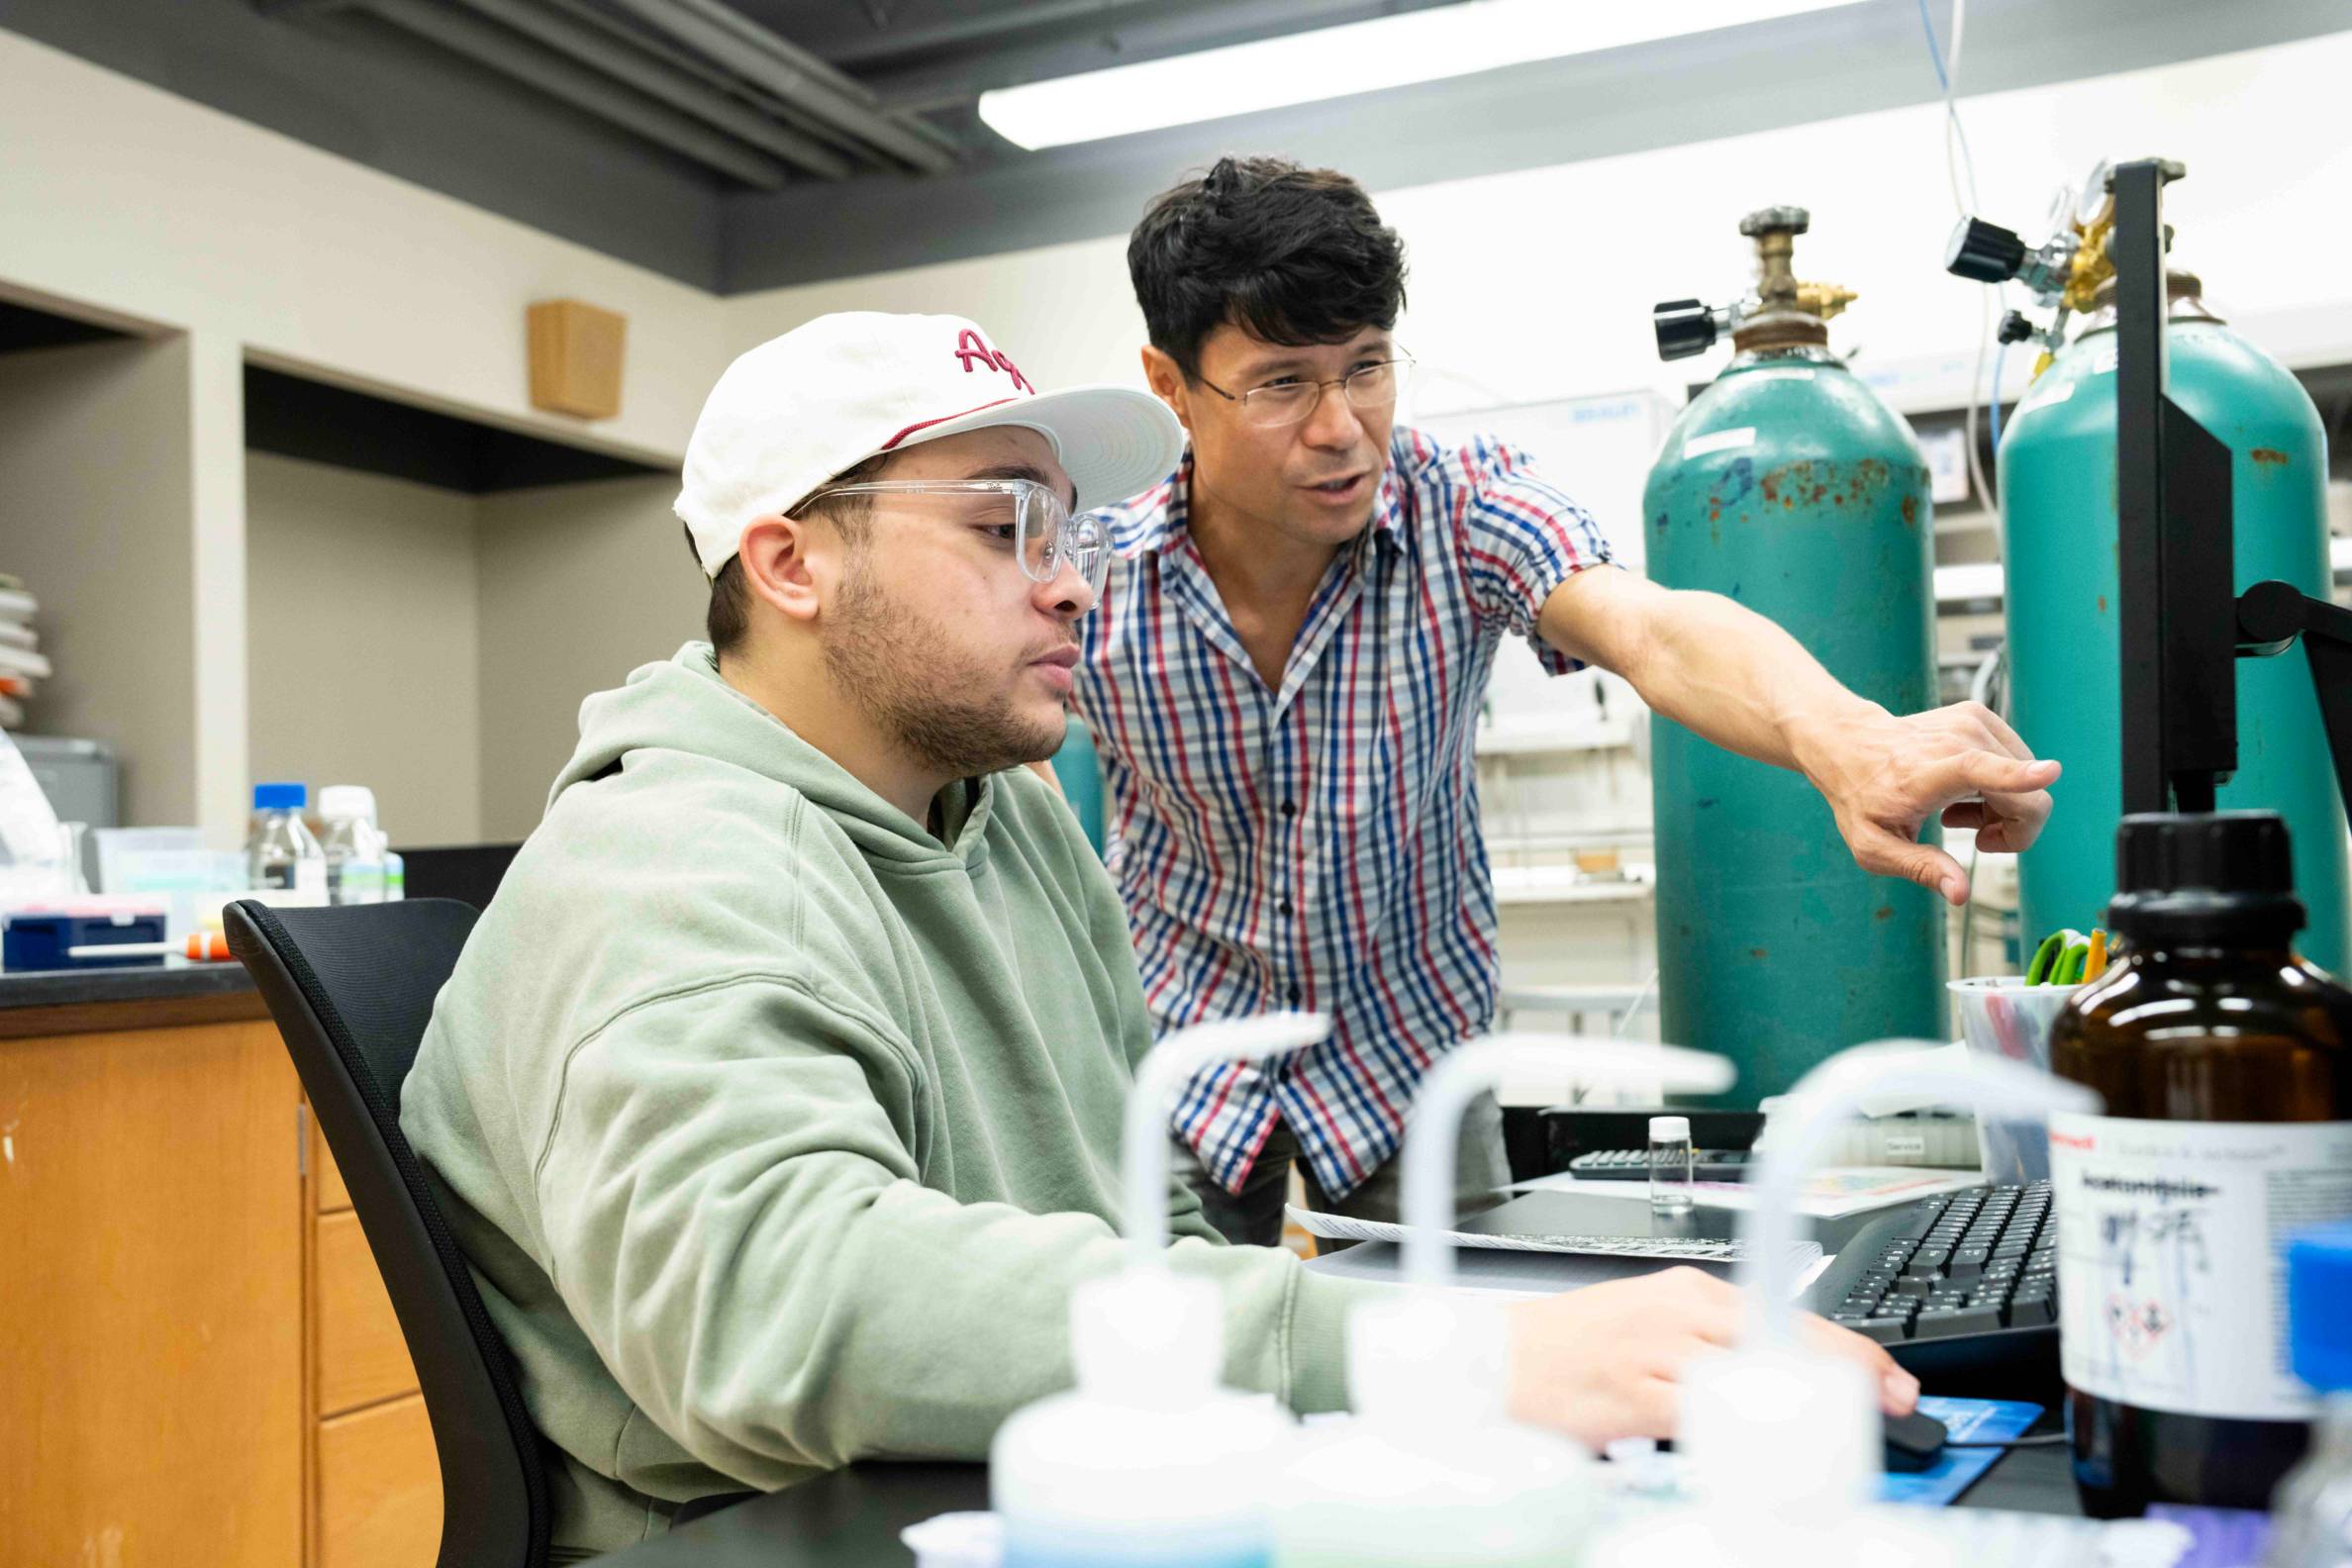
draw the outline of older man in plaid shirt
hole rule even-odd
[[[1128,262],[1151,342],[1141,352],[1150,384],[1185,424],[1190,449],[1167,482],[1104,515],[1117,556],[1097,614],[1085,620],[1076,705],[1095,733],[1112,801],[1110,863],[1127,903],[1147,1001],[1158,1029],[1293,1006],[1331,1013],[1330,1040],[1274,1068],[1218,1067],[1193,1082],[1173,1118],[1181,1157],[1214,1223],[1235,1241],[1273,1242],[1294,1159],[1315,1207],[1393,1220],[1405,1111],[1435,1054],[1491,1026],[1498,989],[1497,919],[1475,789],[1472,732],[1495,652],[1507,635],[1524,637],[1555,674],[1592,662],[1628,678],[1652,708],[1730,750],[1801,771],[1824,794],[1859,864],[1966,899],[1966,876],[1941,849],[1914,841],[1927,816],[1979,829],[1984,848],[2019,850],[2040,831],[2057,771],[1981,705],[1898,717],[1844,689],[1783,630],[1720,596],[1667,590],[1616,569],[1599,524],[1511,447],[1483,441],[1449,447],[1393,420],[1413,363],[1392,336],[1404,299],[1404,247],[1354,181],[1273,159],[1229,160],[1155,199],[1129,241]],[[1465,1126],[1457,1184],[1466,1210],[1506,1180],[1499,1109],[1487,1098]]]

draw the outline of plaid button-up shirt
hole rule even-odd
[[[1094,733],[1110,797],[1108,862],[1128,910],[1143,988],[1156,1030],[1289,1007],[1330,1013],[1331,1037],[1271,1067],[1222,1066],[1200,1074],[1180,1099],[1173,1127],[1227,1189],[1240,1187],[1278,1117],[1293,1128],[1321,1185],[1335,1197],[1351,1190],[1397,1151],[1409,1103],[1435,1054],[1490,1028],[1498,991],[1497,915],[1476,791],[1472,735],[1494,656],[1507,633],[1526,637],[1554,674],[1577,665],[1534,637],[1539,610],[1561,581],[1612,556],[1598,524],[1512,448],[1482,439],[1457,448],[1399,427],[1369,527],[1339,552],[1313,599],[1276,691],[1258,676],[1186,527],[1191,457],[1157,489],[1103,513],[1116,557],[1097,613],[1085,619],[1075,703]]]

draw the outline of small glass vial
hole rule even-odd
[[[1649,1189],[1652,1217],[1681,1220],[1690,1217],[1694,1206],[1694,1158],[1689,1121],[1684,1116],[1657,1116],[1649,1121]]]

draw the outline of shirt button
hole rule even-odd
[[[1289,917],[1293,912],[1293,905],[1287,898],[1277,903],[1277,913],[1283,917]]]
[[[1288,988],[1287,996],[1289,1003],[1294,1007],[1300,1005],[1303,999],[1303,993],[1301,988],[1294,984]]]
[[[1281,803],[1281,812],[1286,818],[1295,816],[1297,808],[1295,802],[1286,800]]]

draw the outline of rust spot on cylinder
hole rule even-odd
[[[1768,958],[1768,949],[1763,947],[1751,947],[1749,951],[1749,957],[1761,961]]]
[[[1884,922],[1893,918],[1895,911],[1892,905],[1883,905],[1874,911],[1873,918],[1879,922]]]
[[[1915,494],[1906,493],[1901,502],[1901,516],[1906,527],[1915,531],[1917,515],[1917,498]]]
[[[2104,594],[2098,596],[2096,601],[2098,614],[2106,615],[2107,609],[2107,599]]]
[[[2257,463],[2279,465],[2286,465],[2291,461],[2287,453],[2274,448],[2258,447],[2252,449],[2250,453],[2251,459]]]

